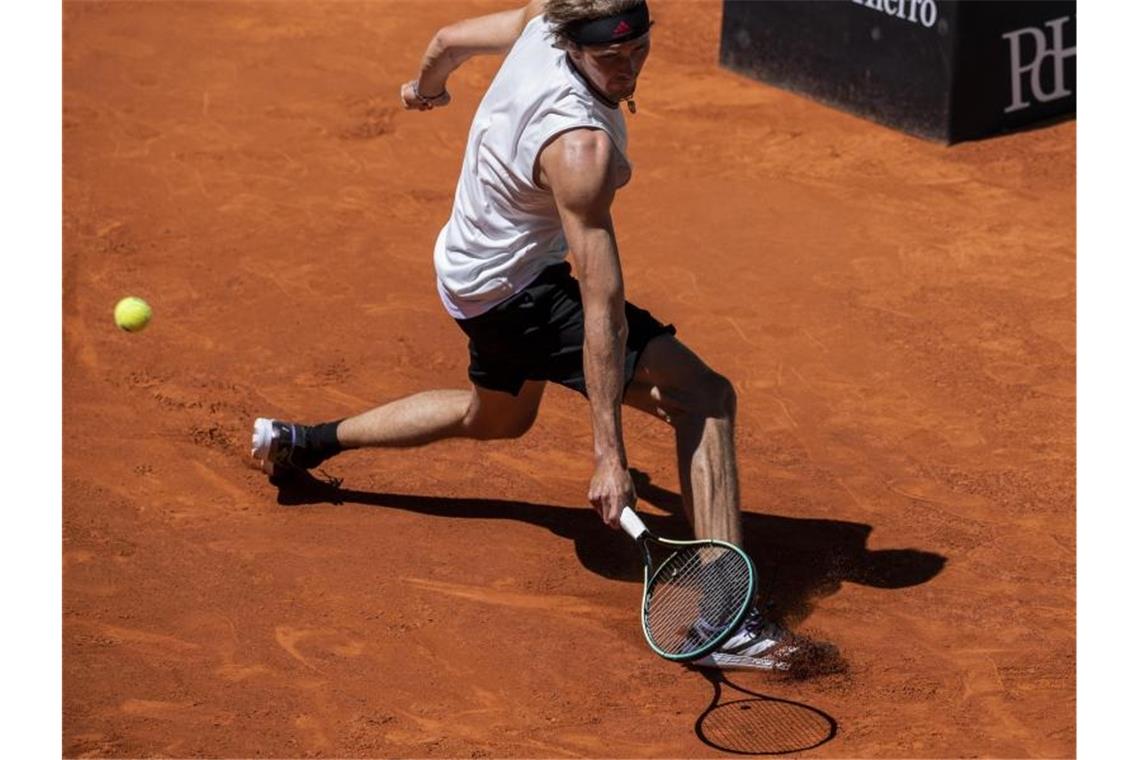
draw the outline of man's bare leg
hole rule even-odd
[[[736,400],[731,384],[704,364],[694,353],[672,336],[661,336],[650,341],[640,359],[635,377],[624,398],[625,403],[667,421],[675,430],[678,471],[685,510],[697,537],[718,539],[741,545],[740,501],[734,435]]]
[[[690,417],[676,427],[677,460],[683,498],[689,505],[690,519],[697,537],[718,539],[741,546],[741,524],[739,506],[739,490],[732,417],[695,419]]]
[[[432,390],[399,399],[342,421],[337,428],[337,437],[343,448],[380,447],[413,447],[448,438],[459,437],[485,439],[519,437],[527,431],[535,419],[545,383],[527,381],[517,395],[475,387],[470,390]]]
[[[742,542],[737,471],[734,441],[735,394],[729,381],[707,367],[698,357],[670,335],[652,339],[643,353],[635,375],[623,402],[667,421],[675,428],[682,495],[697,537],[720,539],[740,546]],[[699,667],[772,669],[787,669],[805,644],[767,616],[767,609],[753,607],[739,628],[718,650],[694,662]]]
[[[470,390],[436,390],[405,397],[344,420],[327,422],[309,426],[265,418],[255,419],[251,441],[251,459],[253,464],[274,477],[283,477],[316,467],[345,449],[365,447],[408,447],[425,445],[444,438],[463,437],[478,439],[511,438],[523,435],[535,420],[545,382],[525,382],[517,396],[476,387]]]

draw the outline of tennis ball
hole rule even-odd
[[[130,332],[137,332],[145,328],[151,319],[153,314],[151,307],[143,300],[134,296],[124,298],[117,303],[114,309],[114,322],[120,329]]]

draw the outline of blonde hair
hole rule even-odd
[[[644,2],[644,0],[547,0],[544,11],[545,18],[551,23],[556,46],[562,49],[576,45],[566,34],[567,27],[579,21],[603,18],[625,12]]]

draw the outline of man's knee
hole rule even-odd
[[[728,379],[714,371],[708,370],[686,384],[670,390],[655,386],[650,392],[653,403],[663,411],[665,419],[676,425],[683,424],[702,424],[705,419],[721,419],[734,420],[736,412],[736,395],[734,387]]]
[[[718,418],[735,419],[737,398],[734,386],[727,378],[712,371],[703,374],[697,384],[696,393],[700,408],[696,410],[701,416]]]
[[[710,370],[706,373],[702,373],[685,396],[690,402],[684,412],[691,418],[699,418],[734,419],[736,415],[736,391],[727,377]]]
[[[495,418],[485,413],[480,414],[478,410],[473,408],[469,410],[463,421],[464,432],[467,437],[479,440],[513,439],[523,436],[533,425],[537,415],[537,409],[525,411],[517,415]]]

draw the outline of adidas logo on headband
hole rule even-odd
[[[641,2],[624,12],[601,18],[581,20],[568,25],[565,30],[566,36],[575,43],[582,46],[614,44],[639,37],[646,33],[651,25],[648,8],[646,2]]]

